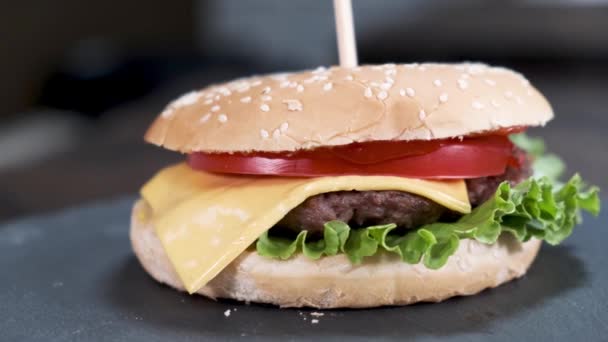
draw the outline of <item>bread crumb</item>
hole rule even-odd
[[[320,317],[324,316],[324,313],[320,312],[311,312],[310,314],[311,316]]]
[[[224,314],[225,317],[229,317],[231,313],[231,310],[229,309],[225,311]]]

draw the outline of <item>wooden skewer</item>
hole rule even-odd
[[[352,5],[351,0],[334,0],[334,7],[336,22],[336,29],[338,46],[340,63],[341,67],[356,67],[358,63],[357,56],[355,35],[353,22]]]

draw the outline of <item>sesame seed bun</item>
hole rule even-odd
[[[335,67],[295,73],[246,78],[188,93],[170,104],[154,122],[144,137],[150,143],[185,153],[200,151],[208,152],[288,151],[377,140],[426,140],[456,137],[506,127],[543,125],[553,117],[552,109],[544,97],[521,75],[510,70],[481,64],[412,64],[402,65],[389,64],[380,66],[363,66],[355,68]]]
[[[537,255],[541,242],[534,239],[521,244],[510,235],[504,235],[494,245],[486,245],[470,239],[461,240],[458,250],[448,260],[447,264],[438,270],[431,270],[422,265],[410,265],[391,255],[380,255],[366,259],[361,265],[354,265],[343,255],[324,257],[318,260],[312,260],[300,255],[287,260],[276,260],[263,257],[253,250],[245,251],[217,276],[196,293],[211,298],[228,298],[242,301],[268,303],[284,307],[347,308],[363,308],[387,305],[404,305],[419,302],[438,302],[454,296],[473,295],[487,288],[492,288],[524,275]],[[151,222],[141,212],[149,209],[143,201],[138,201],[133,208],[130,236],[134,252],[145,270],[156,280],[180,291],[185,291],[164,250]]]

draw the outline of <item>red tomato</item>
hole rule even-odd
[[[513,146],[506,135],[493,135],[470,138],[429,141],[386,141],[356,144],[290,153],[264,153],[242,154],[212,153],[192,153],[187,160],[192,168],[211,172],[258,175],[273,175],[303,177],[312,177],[338,175],[390,175],[415,178],[438,179],[453,179],[472,178],[502,174],[508,164],[513,164],[512,151]]]
[[[340,146],[319,148],[310,152],[314,153],[309,158],[319,158],[321,153],[329,153],[334,156],[356,164],[371,164],[404,157],[425,154],[434,151],[447,144],[452,144],[459,139],[441,139],[426,141],[422,140],[408,141],[377,141],[362,143],[356,143]],[[524,131],[526,127],[520,126],[513,126],[515,127],[504,128],[488,132],[479,133],[466,137],[467,140],[473,138],[486,138],[492,136],[506,136],[513,133],[518,133]]]

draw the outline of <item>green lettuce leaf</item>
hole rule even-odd
[[[540,138],[532,138],[523,133],[509,135],[509,137],[514,144],[525,151],[533,157],[532,167],[534,171],[534,177],[537,178],[547,177],[551,180],[558,180],[559,178],[564,172],[566,168],[565,164],[557,155],[546,152],[544,141]]]
[[[395,224],[380,225],[359,229],[352,229],[345,222],[333,221],[325,223],[323,238],[309,241],[306,231],[302,231],[295,238],[289,239],[273,236],[266,232],[258,240],[256,244],[257,252],[263,256],[286,260],[298,252],[312,259],[344,253],[355,264],[361,263],[365,258],[376,254],[380,251],[397,254],[405,263],[415,264],[421,262],[430,269],[437,269],[443,266],[458,247],[460,239],[469,238],[487,244],[495,243],[501,234],[510,233],[520,241],[526,241],[532,238],[542,239],[553,245],[558,244],[570,235],[575,225],[581,221],[580,211],[586,211],[594,215],[598,214],[601,209],[597,187],[586,188],[579,176],[575,175],[566,183],[558,186],[548,177],[532,178],[512,188],[507,182],[501,183],[494,197],[477,207],[469,214],[462,216],[457,222],[445,223],[440,222],[427,225],[401,235],[394,233]]]
[[[519,133],[515,134],[508,135],[513,144],[525,151],[534,157],[542,156],[545,152],[545,144],[542,138],[534,138],[530,137],[525,133]]]

